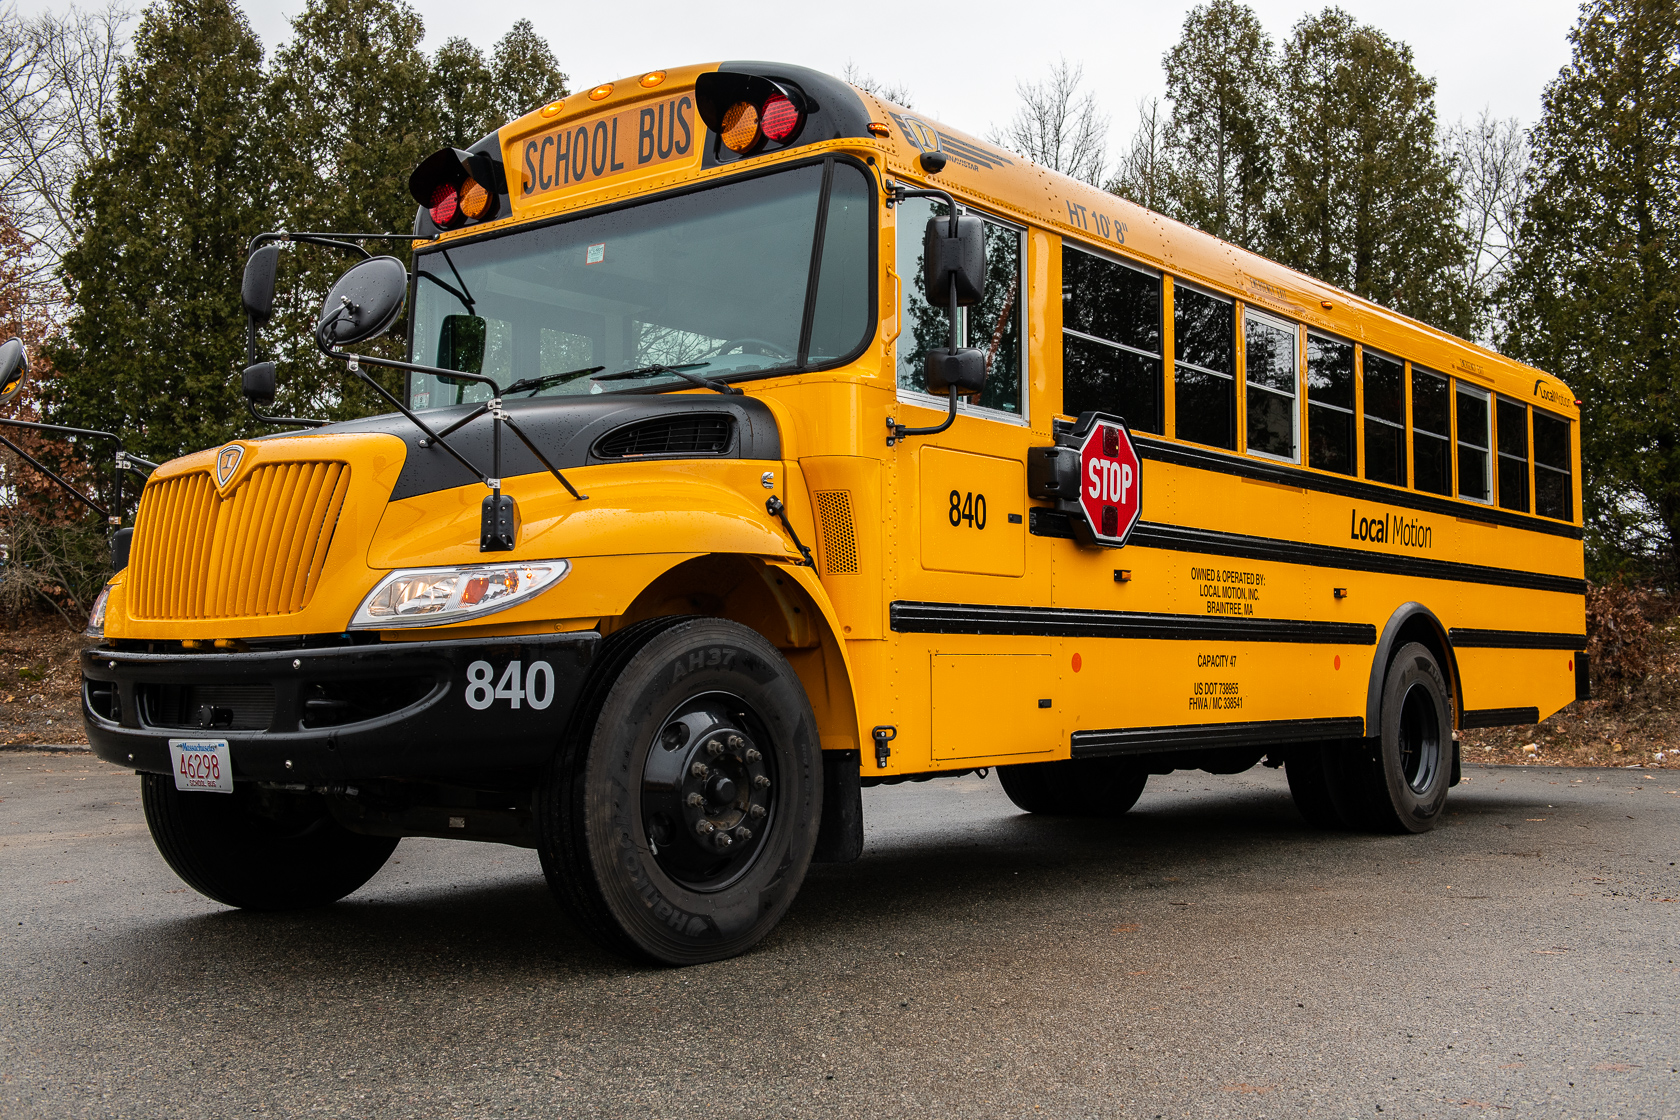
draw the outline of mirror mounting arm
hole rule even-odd
[[[108,510],[101,506],[51,469],[5,436],[0,436],[0,444],[6,447],[49,479],[109,522],[113,523],[120,519],[112,517]]]
[[[949,192],[936,188],[911,188],[895,181],[888,184],[886,188],[886,205],[890,208],[899,202],[914,198],[932,198],[943,200],[947,205],[949,213],[949,236],[956,237],[959,229],[958,222],[962,210]]]
[[[256,409],[254,402],[247,398],[246,402],[249,413],[258,422],[270,425],[310,428],[328,426],[332,421],[324,419],[299,417],[282,417],[265,415]]]

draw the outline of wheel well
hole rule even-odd
[[[1446,677],[1453,708],[1453,721],[1455,728],[1463,705],[1461,680],[1454,652],[1445,629],[1430,609],[1418,603],[1408,603],[1397,610],[1382,631],[1374,656],[1368,689],[1366,727],[1367,736],[1380,733],[1381,705],[1383,686],[1389,666],[1400,649],[1412,642],[1422,644],[1434,654]]]
[[[754,557],[716,553],[686,561],[661,575],[642,591],[622,615],[601,621],[603,636],[645,619],[667,615],[701,615],[729,619],[754,630],[777,647],[799,675],[817,720],[823,748],[860,750],[857,719],[851,680],[839,642],[822,609],[800,585],[780,569]]]

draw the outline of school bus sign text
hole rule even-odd
[[[694,152],[703,127],[699,124],[691,94],[684,94],[651,104],[644,104],[597,118],[571,122],[523,141],[519,164],[521,175],[520,197],[527,200],[558,190],[681,159]]]

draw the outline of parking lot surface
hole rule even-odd
[[[740,959],[677,971],[633,966],[593,948],[557,912],[532,851],[458,842],[407,839],[372,883],[334,908],[282,916],[232,912],[184,888],[150,845],[133,775],[84,757],[0,753],[0,999],[0,1116],[670,1117],[674,1116],[1205,1117],[1680,1117],[1680,795],[1672,772],[1470,767],[1438,830],[1415,838],[1319,834],[1301,824],[1278,772],[1156,777],[1133,813],[1118,822],[1051,820],[1018,813],[992,779],[958,778],[865,791],[868,849],[856,864],[816,868],[787,918],[762,946]]]

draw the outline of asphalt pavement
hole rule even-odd
[[[150,844],[133,775],[85,756],[0,754],[0,1116],[688,1117],[1680,1117],[1680,772],[1471,767],[1434,833],[1402,837],[1315,833],[1299,821],[1279,772],[1158,777],[1122,822],[1053,821],[1016,812],[992,776],[866,790],[867,850],[856,864],[815,869],[785,921],[758,949],[739,959],[676,971],[632,966],[593,947],[558,914],[531,851],[454,841],[406,840],[374,881],[336,907],[271,916],[227,910],[183,887]]]

